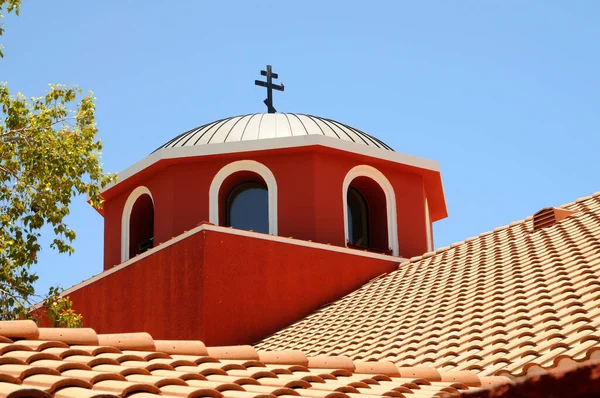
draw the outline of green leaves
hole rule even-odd
[[[101,207],[102,201],[99,192],[102,187],[115,180],[115,176],[104,173],[99,162],[102,145],[96,137],[95,106],[92,93],[82,96],[78,88],[52,84],[46,95],[28,100],[21,94],[11,95],[6,84],[0,84],[0,188],[0,281],[2,288],[0,292],[0,319],[8,319],[25,316],[24,304],[33,292],[31,286],[37,277],[28,272],[30,266],[36,263],[40,246],[38,242],[41,228],[50,225],[54,234],[51,247],[61,253],[73,253],[72,243],[76,235],[63,220],[69,213],[69,207],[74,196],[86,195],[93,206]]]
[[[44,307],[46,312],[46,316],[51,323],[52,327],[62,327],[73,328],[82,327],[83,319],[82,315],[76,313],[72,308],[72,302],[68,296],[61,296],[60,294],[62,290],[60,287],[51,287],[47,296],[44,302]]]
[[[9,13],[14,12],[18,17],[20,9],[21,0],[0,0],[0,19],[4,17],[4,12]],[[3,48],[0,44],[0,58],[4,58]],[[0,23],[0,37],[4,32],[3,25]]]
[[[82,93],[79,88],[52,84],[46,95],[28,100],[20,93],[11,95],[6,84],[0,83],[0,320],[17,319],[30,317],[28,310],[34,295],[33,284],[39,277],[29,272],[30,267],[37,262],[37,254],[41,248],[38,242],[40,231],[46,224],[52,226],[54,237],[50,246],[58,252],[72,254],[74,250],[71,244],[77,235],[64,223],[72,198],[77,195],[87,195],[92,206],[101,207],[102,199],[99,194],[101,188],[115,180],[115,176],[103,173],[99,160],[102,143],[96,139],[95,109],[94,98],[91,92],[77,102]],[[61,297],[57,288],[52,288],[44,304],[48,317],[56,327],[81,327],[81,315],[76,314],[68,297]],[[0,0],[0,17],[12,12],[19,16],[21,0]],[[5,32],[0,23],[0,36]],[[4,57],[0,44],[0,58]]]

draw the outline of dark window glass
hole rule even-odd
[[[369,247],[369,229],[368,210],[366,201],[361,193],[356,189],[350,186],[347,193],[348,234],[349,236],[349,243],[355,246],[367,248]]]
[[[245,182],[234,187],[230,193],[227,199],[226,225],[237,229],[250,230],[263,233],[269,233],[268,196],[268,190],[263,184],[256,182]]]

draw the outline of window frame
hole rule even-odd
[[[234,201],[240,194],[249,189],[261,188],[266,191],[267,197],[267,228],[268,226],[268,188],[265,183],[253,180],[244,181],[235,185],[228,193],[225,200],[225,218],[224,222],[226,227],[232,227],[231,218],[231,208]],[[252,230],[256,232],[260,232],[254,229]],[[259,231],[263,233],[265,232]]]
[[[253,160],[240,160],[228,164],[221,168],[216,174],[211,183],[209,190],[209,221],[215,225],[220,225],[220,208],[221,204],[219,198],[221,187],[226,179],[231,175],[238,172],[245,171],[252,172],[259,175],[266,184],[268,191],[269,221],[269,234],[274,235],[278,235],[278,189],[275,177],[269,168],[263,164]]]

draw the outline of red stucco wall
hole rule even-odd
[[[345,246],[344,229],[342,187],[344,176],[352,167],[363,164],[370,165],[379,170],[389,179],[395,190],[397,203],[400,255],[404,257],[419,255],[427,251],[424,205],[425,198],[422,176],[399,164],[328,148],[315,146],[219,155],[164,161],[162,166],[156,165],[130,178],[107,193],[104,211],[105,223],[104,267],[108,269],[121,262],[120,253],[121,218],[124,205],[130,192],[140,185],[146,186],[152,193],[155,206],[155,245],[180,234],[209,219],[208,191],[213,178],[222,167],[234,161],[244,159],[255,160],[267,166],[274,174],[278,187],[278,235]]]
[[[326,171],[315,175],[315,185],[320,199],[315,208],[317,213],[316,222],[316,241],[323,242],[330,242],[337,245],[343,246],[344,229],[342,189],[343,180],[349,170],[358,165],[364,164],[374,167],[383,173],[393,186],[396,198],[398,233],[400,256],[408,258],[422,254],[427,251],[426,225],[425,218],[425,198],[422,177],[416,174],[401,170],[393,163],[380,160],[343,153],[337,153],[332,150],[325,149],[315,155],[315,169]]]
[[[92,327],[100,333],[148,331],[155,339],[199,339],[210,345],[219,345],[251,343],[276,331],[316,309],[353,291],[374,277],[396,269],[398,261],[362,257],[350,254],[237,235],[224,229],[220,231],[203,230],[165,248],[156,248],[146,257],[70,293],[75,310],[83,314],[85,326]]]

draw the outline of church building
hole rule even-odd
[[[104,271],[64,292],[84,318],[84,329],[43,328],[31,320],[0,321],[0,397],[197,397],[224,398],[529,397],[600,397],[600,192],[557,207],[544,207],[531,216],[445,247],[434,248],[433,223],[448,216],[438,162],[396,152],[375,136],[330,118],[274,111],[272,90],[284,90],[269,65],[256,84],[267,88],[267,113],[240,115],[210,122],[176,136],[119,174],[118,182],[103,189],[104,206],[98,210],[104,219]]]
[[[174,137],[145,158],[118,174],[118,182],[103,189],[104,207],[99,210],[104,218],[104,272],[67,291],[87,323],[101,332],[145,330],[157,337],[176,339],[198,339],[216,345],[249,343],[264,338],[324,305],[344,296],[377,276],[393,270],[404,260],[433,250],[432,223],[448,216],[438,162],[396,152],[376,137],[341,122],[322,117],[292,113],[275,113],[270,88],[266,105],[270,112],[230,117],[204,124]],[[118,303],[127,302],[136,312],[114,310]],[[267,83],[256,81],[274,88],[282,87],[272,83],[273,73],[268,69]]]

